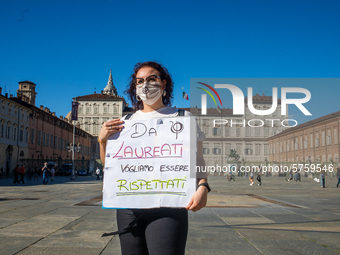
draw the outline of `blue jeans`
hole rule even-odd
[[[43,174],[43,184],[47,184],[48,182],[48,172],[47,174]]]
[[[325,187],[325,175],[324,174],[320,174],[320,181],[321,187]]]
[[[340,183],[340,177],[338,177],[338,180],[337,187]]]

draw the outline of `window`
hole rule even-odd
[[[304,145],[304,149],[307,149],[308,147],[307,135],[306,137],[305,135]]]
[[[54,136],[54,148],[57,149],[58,143],[58,137],[56,136]]]
[[[46,142],[45,138],[46,140],[46,135],[44,131],[43,133],[42,136],[42,145],[45,146],[45,140]]]
[[[221,128],[220,127],[217,127],[213,128],[213,136],[221,136]]]
[[[255,137],[259,137],[260,135],[260,129],[259,128],[255,128]]]
[[[261,144],[255,144],[255,155],[258,155],[256,156],[260,155],[261,151]],[[280,148],[282,151],[281,145]]]
[[[3,137],[4,135],[4,124],[2,123],[0,123],[0,137]]]
[[[322,146],[325,146],[325,132],[322,132]]]
[[[331,139],[331,132],[332,131],[328,130],[327,137],[327,142],[326,140],[327,144],[327,145],[331,145],[332,144]]]
[[[86,113],[87,115],[90,111],[90,110],[89,106],[86,106]]]
[[[50,136],[48,133],[46,136],[46,147],[49,147],[50,140]]]
[[[310,135],[310,148],[313,148],[313,135]]]
[[[30,143],[33,144],[34,144],[34,140],[35,130],[33,129],[31,129],[30,139]]]
[[[242,144],[241,143],[237,143],[236,145],[236,149],[237,153],[239,153],[240,155],[242,148]]]
[[[52,134],[50,137],[50,146],[52,149],[54,145],[53,141],[54,143],[54,138]]]
[[[209,119],[202,119],[202,125],[205,126],[209,126]]]
[[[23,142],[23,138],[24,134],[23,126],[20,130],[19,139],[20,142]]]
[[[269,133],[269,127],[264,127],[264,137],[268,137]]]
[[[7,128],[6,137],[8,140],[10,138],[10,134],[11,130],[10,124],[7,124]]]
[[[290,150],[290,143],[291,142],[287,141],[287,152],[291,151]]]
[[[64,146],[64,139],[61,138],[61,148],[59,149],[63,150]]]
[[[230,136],[230,127],[225,127],[225,136],[228,137]]]
[[[250,137],[250,130],[251,132],[250,127],[247,126],[246,129],[246,137]]]
[[[236,128],[236,137],[240,137],[241,136],[241,132],[240,128]]]
[[[317,132],[315,139],[315,147],[319,147],[319,139],[318,134]]]
[[[339,143],[337,141],[337,131],[338,130],[334,129],[334,144],[335,144]]]
[[[245,153],[247,155],[253,155],[252,144],[246,144]],[[275,150],[275,147],[274,145],[274,149]],[[276,152],[274,151],[274,153]]]
[[[265,156],[268,155],[268,145],[264,145],[264,154]]]
[[[222,154],[221,153],[220,143],[214,143],[214,145],[213,154],[218,155]]]
[[[302,151],[303,147],[303,139],[304,138],[300,137],[300,148]]]
[[[16,135],[17,133],[17,129],[15,126],[13,129],[13,140],[16,140],[17,139]]]
[[[41,145],[41,131],[38,131],[38,145]]]
[[[283,144],[283,152],[287,151],[286,150],[286,141],[284,139]]]

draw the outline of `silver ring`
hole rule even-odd
[[[110,126],[111,131],[112,130],[112,126]]]

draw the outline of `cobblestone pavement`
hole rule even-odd
[[[229,183],[225,177],[210,177],[209,180],[212,190],[209,194],[207,207],[195,213],[189,212],[189,231],[186,254],[332,254],[340,254],[340,212],[339,195],[340,189],[336,188],[336,178],[326,178],[326,188],[322,189],[319,184],[309,178],[302,178],[302,182],[286,182],[284,178],[274,177],[263,177],[263,185],[249,186],[249,180],[240,177]],[[94,177],[78,177],[74,182],[65,177],[57,177],[54,182],[50,182],[46,185],[41,185],[42,180],[36,181],[28,181],[24,184],[13,184],[11,179],[0,179],[0,254],[73,254],[120,254],[119,237],[101,237],[102,233],[116,230],[115,210],[105,210],[101,208],[101,199],[102,181],[96,181]]]

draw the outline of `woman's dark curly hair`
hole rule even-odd
[[[147,61],[149,62],[141,62],[137,63],[134,67],[133,73],[130,78],[130,81],[128,87],[125,91],[125,92],[129,97],[131,101],[133,106],[133,110],[137,111],[138,110],[143,110],[143,102],[136,99],[136,86],[134,82],[134,80],[139,70],[145,67],[149,67],[153,68],[159,72],[160,74],[161,80],[166,80],[166,85],[165,92],[166,90],[166,95],[162,97],[163,104],[166,106],[170,106],[173,98],[172,91],[173,93],[173,82],[171,76],[166,68],[164,67],[160,64],[156,62],[152,61]]]

